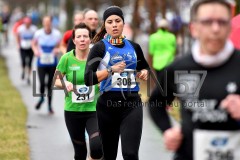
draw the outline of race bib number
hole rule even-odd
[[[240,131],[219,131],[199,130],[195,130],[194,133],[193,137],[194,141],[193,140],[194,146],[194,160],[240,160]]]
[[[136,81],[134,73],[134,70],[130,69],[123,69],[125,70],[121,73],[114,73],[112,77],[112,88],[134,88],[136,85]]]
[[[55,60],[54,54],[52,53],[42,53],[40,57],[40,63],[42,64],[51,65],[49,64],[54,64]]]
[[[24,49],[30,49],[31,47],[31,40],[21,40],[21,47]]]
[[[78,85],[77,84],[76,89],[77,94],[76,95],[73,91],[72,94],[72,102],[75,103],[81,103],[92,102],[94,101],[95,91],[95,86],[89,87],[85,85]]]

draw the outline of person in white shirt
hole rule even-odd
[[[33,49],[32,51],[31,42],[32,40],[35,32],[37,31],[37,27],[36,26],[32,24],[32,21],[30,17],[25,17],[23,20],[23,24],[18,27],[16,35],[17,40],[18,48],[20,51],[21,61],[22,67],[22,71],[21,78],[23,79],[25,78],[25,74],[26,72],[28,73],[27,78],[27,83],[30,84],[30,77],[32,69]]]
[[[39,77],[40,85],[40,90],[41,96],[39,101],[35,107],[36,109],[40,109],[41,106],[44,101],[45,84],[45,77],[48,76],[48,80],[47,84],[48,92],[47,96],[48,98],[48,105],[49,113],[52,114],[54,113],[52,109],[51,103],[52,99],[52,94],[51,89],[52,81],[58,61],[57,63],[57,56],[60,52],[59,45],[60,47],[61,38],[61,34],[59,30],[53,28],[52,25],[52,20],[51,16],[44,16],[43,19],[43,28],[39,29],[35,34],[32,43],[34,54],[37,58],[37,68]]]

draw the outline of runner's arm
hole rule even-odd
[[[65,54],[67,50],[67,44],[63,41],[65,40],[62,40],[60,46],[60,50],[62,54]]]
[[[64,82],[64,78],[65,74],[63,74],[58,70],[56,70],[55,73],[54,77],[56,77],[54,81],[55,81],[54,84],[57,88],[63,89],[67,89],[68,92],[73,90],[73,84],[70,82],[65,80]]]
[[[106,78],[108,75],[108,74],[107,70],[105,70],[97,71],[98,67],[104,56],[105,52],[105,47],[103,43],[101,41],[97,43],[92,47],[88,56],[85,71],[84,80],[86,85],[89,86],[97,84],[102,80]]]
[[[35,39],[33,39],[31,44],[32,48],[33,51],[35,56],[40,56],[40,53],[38,47],[38,41]]]
[[[16,39],[18,47],[19,49],[20,47],[20,35],[18,31],[16,34]]]
[[[167,130],[172,127],[169,115],[167,111],[167,107],[169,107],[172,103],[174,99],[175,98],[173,94],[175,89],[174,86],[174,71],[173,71],[169,68],[167,68],[166,71],[168,73],[166,77],[166,75],[165,72],[161,72],[161,73],[157,75],[157,78],[155,87],[149,99],[149,108],[150,114],[152,119],[156,125],[163,133]]]

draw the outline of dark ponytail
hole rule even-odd
[[[99,41],[105,37],[103,36],[107,33],[105,27],[105,26],[106,25],[102,24],[100,31],[96,34],[92,40],[93,45],[94,44],[98,42]]]

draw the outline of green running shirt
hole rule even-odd
[[[174,34],[171,33],[160,29],[159,30],[151,35],[150,34],[149,45],[149,52],[152,57],[153,63],[153,68],[156,70],[161,70],[173,61],[175,57],[176,45],[176,39],[174,35]]]
[[[65,97],[65,105],[64,110],[67,111],[85,112],[88,111],[96,111],[96,103],[99,93],[99,89],[98,85],[93,86],[92,89],[89,87],[85,86],[84,81],[84,75],[86,63],[86,61],[81,61],[76,58],[74,54],[74,50],[68,52],[62,56],[57,66],[57,70],[59,71],[66,76],[66,80],[78,86],[76,88],[79,95],[74,94],[76,93],[68,92],[68,93]],[[93,91],[88,94],[87,90],[89,90],[89,89]],[[76,76],[75,81],[74,78],[74,72]]]

